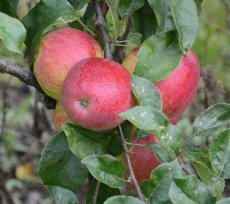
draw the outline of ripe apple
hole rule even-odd
[[[70,28],[62,28],[50,32],[45,35],[41,42],[39,50],[35,60],[34,67],[34,72],[35,76],[43,90],[51,97],[57,100],[60,99],[62,85],[66,75],[73,65],[80,61],[89,57],[102,57],[103,53],[98,43],[88,34],[76,29]]]
[[[131,76],[129,72],[119,64],[113,61],[95,57],[86,59],[78,63],[71,69],[67,75],[63,85],[61,100],[63,107],[67,114],[73,122],[83,127],[96,131],[102,131],[114,128],[122,122],[122,118],[118,114],[131,108],[132,104],[131,81]]]
[[[52,119],[55,127],[58,132],[61,131],[62,127],[65,123],[72,123],[71,119],[69,118],[65,112],[61,103],[59,102],[57,102],[56,106],[52,113]]]
[[[153,169],[155,169],[160,163],[151,149],[147,147],[136,146],[135,145],[131,151],[130,156],[131,162],[135,176],[140,186],[143,180],[148,180]],[[141,137],[136,140],[135,132],[136,131],[132,130],[132,135],[130,141],[133,143],[140,144],[144,145],[150,143],[156,144],[160,144],[160,142],[158,138],[152,135],[150,135],[146,137],[141,138]],[[177,118],[173,118],[169,119],[170,123],[175,125],[179,120],[179,117],[175,117]],[[122,160],[125,164],[126,168],[126,177],[130,176],[129,175],[126,162],[125,162],[124,155],[122,155],[121,158]],[[133,187],[133,184],[131,184],[131,187]]]
[[[176,117],[182,114],[183,111],[189,106],[193,99],[195,95],[198,88],[200,76],[200,68],[199,61],[194,53],[190,49],[187,53],[187,56],[183,56],[181,61],[179,65],[170,75],[163,79],[155,83],[156,86],[160,91],[163,103],[163,112],[170,118]],[[138,58],[137,54],[140,48],[135,48],[125,59],[122,65],[132,74],[134,72],[136,64],[137,64]],[[154,61],[153,64],[154,67]]]
[[[134,146],[131,153],[130,154],[131,163],[137,180],[139,185],[141,185],[142,181],[150,178],[151,171],[157,167],[160,163],[157,159],[155,155],[151,149],[147,147],[138,146]],[[143,138],[138,138],[136,145],[137,144],[142,144],[144,145],[150,143],[159,144],[159,141],[157,137],[151,135]],[[130,142],[134,142],[135,138],[136,137],[132,137]],[[129,175],[127,171],[126,170],[126,175]]]

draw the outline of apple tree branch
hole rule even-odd
[[[4,74],[6,73],[11,75],[17,78],[21,81],[30,86],[32,86],[39,92],[44,94],[44,91],[42,90],[35,77],[31,72],[26,70],[15,64],[12,64],[3,59],[0,59],[0,73]]]
[[[108,59],[112,59],[111,44],[111,40],[108,34],[105,29],[104,22],[104,18],[101,6],[97,0],[94,0],[95,9],[96,11],[96,15],[97,19],[96,20],[96,24],[98,25],[101,32],[103,38],[104,46],[105,58]],[[121,126],[118,126],[118,134],[120,138],[123,148],[125,156],[127,163],[128,168],[131,181],[135,187],[136,190],[139,198],[143,201],[145,201],[144,195],[143,194],[138,183],[134,173],[130,158],[128,148],[126,142]]]

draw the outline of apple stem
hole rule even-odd
[[[134,143],[128,142],[126,141],[127,146],[128,145],[131,145],[132,147],[135,146],[145,147],[147,145]]]
[[[104,44],[104,57],[107,59],[111,59],[109,60],[113,59],[111,49],[111,45],[112,41],[107,32],[106,31],[104,24],[104,19],[102,9],[98,1],[96,0],[94,0],[94,2],[96,13],[96,25],[98,25],[102,35]]]
[[[127,163],[127,164],[129,171],[130,178],[132,182],[136,189],[137,193],[139,197],[142,201],[145,201],[145,198],[141,190],[134,173],[130,158],[129,153],[128,146],[127,148],[126,142],[121,126],[118,126],[118,132],[120,139],[121,140],[125,155]]]

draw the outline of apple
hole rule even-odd
[[[134,146],[133,149],[130,149],[130,156],[131,162],[135,176],[140,186],[143,180],[148,180],[150,177],[152,170],[156,168],[160,163],[157,159],[154,153],[150,148],[143,146],[144,147],[138,146]],[[142,138],[143,137],[141,137],[136,140],[136,137],[134,133],[136,131],[132,130],[131,129],[132,135],[130,141],[133,143],[140,144],[144,145],[150,143],[156,144],[160,144],[160,142],[158,138],[152,135],[147,136]],[[176,124],[179,120],[180,117],[175,117],[177,118],[173,118],[169,119],[170,123],[176,125]],[[125,163],[124,155],[122,155],[121,158],[125,165],[126,169],[126,177],[130,176],[129,175],[126,162]],[[133,188],[133,184],[131,184],[132,189]]]
[[[61,131],[62,127],[65,123],[72,123],[71,119],[69,118],[65,112],[61,103],[62,102],[57,102],[56,106],[52,113],[52,120],[56,129],[58,132]]]
[[[67,75],[64,81],[62,91],[61,100],[64,110],[73,122],[85,128],[95,131],[103,131],[114,128],[123,122],[122,118],[118,115],[122,112],[126,111],[132,107],[131,78],[130,73],[123,67],[119,64],[111,60],[93,57],[84,60],[74,65]]]
[[[130,154],[131,163],[137,180],[140,186],[143,180],[148,180],[150,177],[151,171],[157,167],[160,163],[157,159],[154,153],[150,148],[142,146],[134,146],[131,153]],[[136,144],[140,144],[144,145],[150,143],[159,144],[159,141],[157,137],[151,135],[146,137],[140,138],[142,137],[138,138]],[[131,137],[131,142],[133,142],[135,141],[135,137]],[[126,175],[129,175],[128,171],[126,169]]]
[[[184,110],[189,106],[193,99],[196,94],[199,85],[200,73],[200,68],[199,61],[195,54],[194,54],[192,50],[189,50],[186,56],[183,56],[181,61],[179,65],[170,75],[165,78],[161,80],[156,82],[155,85],[160,91],[163,103],[163,111],[169,118],[173,118],[181,115]],[[132,74],[135,70],[136,65],[138,60],[138,54],[139,48],[135,48],[125,59],[122,65]],[[153,63],[153,69],[154,67],[154,61]]]
[[[51,97],[57,100],[60,99],[61,90],[63,82],[67,74],[71,67],[81,60],[91,57],[102,57],[103,53],[97,41],[93,39],[90,35],[79,30],[71,28],[62,28],[50,32],[46,34],[42,40],[35,60],[34,67],[34,73],[37,80],[44,92]]]

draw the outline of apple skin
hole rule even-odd
[[[195,54],[190,49],[187,53],[187,56],[182,56],[182,60],[177,68],[168,76],[162,80],[155,83],[155,85],[160,91],[163,103],[163,111],[169,118],[173,118],[181,115],[184,110],[189,106],[193,99],[196,94],[199,85],[200,73],[200,66],[199,61]],[[136,64],[138,59],[137,54],[140,48],[135,48],[125,59],[122,65],[132,74],[134,72]]]
[[[131,108],[133,103],[131,89],[131,76],[129,72],[119,64],[113,61],[100,58],[89,58],[78,63],[71,69],[67,75],[63,85],[61,100],[63,107],[67,114],[73,122],[85,128],[95,131],[105,131],[114,128],[123,122],[122,118],[118,114]]]
[[[135,146],[134,146],[130,154],[131,164],[132,164],[133,170],[139,185],[141,185],[142,181],[144,180],[148,180],[150,177],[152,170],[156,168],[160,163],[151,149],[147,147]],[[151,135],[141,138],[140,136],[136,142],[138,144],[146,144],[151,143],[156,144],[160,144],[160,142],[158,138],[152,135]],[[169,119],[170,123],[174,125],[179,121],[180,117],[180,116],[177,117]],[[130,139],[131,143],[135,142],[136,138],[135,134],[135,130],[134,129],[130,131],[132,135]],[[128,179],[129,173],[127,167],[127,165],[123,155],[122,154],[121,159],[126,167],[126,176]],[[133,184],[131,184],[130,187],[133,188]]]
[[[155,155],[151,149],[147,147],[135,146],[134,147],[131,154],[130,155],[131,163],[133,167],[134,173],[138,182],[138,183],[140,186],[143,180],[148,180],[150,177],[151,171],[157,167],[160,163],[157,159]],[[150,143],[159,144],[159,141],[157,137],[153,136],[148,136],[143,138],[139,138],[137,141],[137,144],[146,144]],[[136,137],[132,137],[130,142],[134,142],[135,138]],[[128,175],[128,173],[126,170],[126,175]]]
[[[52,113],[52,120],[55,127],[58,133],[59,132],[62,130],[62,125],[63,125],[67,123],[72,123],[71,119],[69,118],[65,112],[61,103],[62,102],[57,102],[56,106]]]
[[[78,62],[89,57],[102,57],[103,53],[97,41],[93,39],[90,35],[79,30],[71,28],[62,28],[50,32],[45,35],[41,42],[40,46],[34,65],[34,72],[35,76],[39,83],[42,89],[51,97],[57,100],[61,99],[60,98],[61,90],[63,82],[70,68]]]

